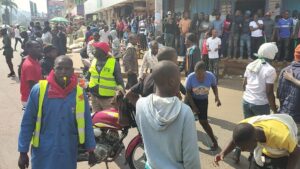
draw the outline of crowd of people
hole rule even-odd
[[[248,10],[243,13],[238,9],[234,14],[228,14],[223,20],[220,13],[216,12],[211,15],[202,13],[195,13],[191,19],[190,19],[188,11],[184,13],[182,18],[180,14],[173,13],[169,11],[164,21],[164,35],[165,45],[168,46],[175,47],[178,51],[180,56],[185,56],[186,48],[184,44],[187,33],[194,33],[197,38],[197,43],[201,51],[205,50],[202,55],[208,54],[205,49],[205,45],[201,45],[205,43],[207,38],[212,36],[212,30],[214,29],[217,33],[217,37],[221,39],[221,47],[218,51],[220,58],[225,57],[237,59],[254,59],[258,57],[253,55],[255,54],[262,43],[269,42],[276,42],[280,50],[280,51],[276,58],[277,61],[290,61],[294,59],[291,56],[296,45],[300,44],[299,27],[300,23],[298,22],[300,15],[297,10],[293,11],[291,16],[290,11],[285,11],[281,14],[272,12],[266,12],[264,15],[261,9],[254,13]]]
[[[238,123],[234,130],[232,139],[226,148],[215,157],[214,164],[218,165],[230,151],[234,151],[234,160],[238,162],[242,151],[250,152],[250,169],[262,169],[268,167],[282,169],[296,169],[300,167],[300,148],[298,144],[300,124],[300,67],[299,22],[294,18],[290,18],[287,11],[274,22],[271,17],[271,13],[266,13],[264,19],[260,11],[252,15],[248,10],[244,15],[236,10],[235,17],[228,15],[224,21],[217,12],[213,21],[209,23],[209,15],[195,15],[193,20],[189,19],[188,13],[184,12],[183,18],[175,18],[170,11],[164,21],[164,38],[153,39],[154,22],[152,17],[143,17],[122,18],[108,25],[104,22],[89,25],[85,34],[84,47],[80,51],[86,83],[78,85],[78,77],[74,74],[73,61],[66,54],[67,38],[72,30],[72,23],[66,26],[58,25],[50,26],[49,22],[44,22],[44,28],[38,23],[31,23],[27,30],[21,32],[16,25],[15,32],[16,43],[22,41],[22,61],[19,72],[21,97],[24,112],[19,137],[18,150],[20,154],[18,164],[21,169],[25,169],[29,164],[28,152],[31,144],[32,168],[56,168],[71,169],[76,168],[77,144],[84,144],[89,154],[89,164],[94,165],[97,161],[94,152],[95,144],[90,111],[96,112],[112,108],[112,100],[120,93],[126,93],[124,97],[136,108],[136,121],[139,131],[142,136],[147,160],[145,168],[179,168],[200,169],[200,162],[197,141],[197,134],[194,120],[198,121],[211,140],[210,152],[218,150],[219,146],[208,120],[208,102],[211,88],[214,94],[216,106],[222,106],[218,88],[218,62],[221,57],[243,58],[245,46],[247,51],[245,55],[252,60],[246,68],[244,75],[244,90],[242,107],[245,120]],[[12,63],[13,50],[7,28],[2,28],[1,32],[3,39],[3,54],[11,71],[9,77],[15,76]],[[276,70],[270,63],[276,60],[294,61],[277,76]],[[138,63],[140,49],[145,50],[141,67]],[[181,84],[181,71],[185,73],[185,85]],[[278,88],[275,97],[275,81],[279,77]],[[184,56],[183,64],[178,62],[178,56]],[[276,106],[276,95],[281,105]],[[295,42],[295,47],[290,49],[294,45],[289,42]],[[127,77],[123,78],[122,73]]]

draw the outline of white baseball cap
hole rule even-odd
[[[169,10],[167,14],[170,15],[173,13],[170,11]]]

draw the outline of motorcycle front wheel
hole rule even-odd
[[[146,155],[145,155],[143,142],[141,142],[137,144],[134,148],[134,149],[130,155],[129,154],[128,160],[128,164],[130,168],[131,169],[143,169],[145,168],[146,160]]]

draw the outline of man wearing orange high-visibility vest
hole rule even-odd
[[[29,159],[27,154],[31,144],[31,169],[75,169],[77,162],[77,148],[78,144],[83,144],[89,153],[89,164],[92,165],[96,163],[96,159],[94,153],[95,143],[88,101],[82,88],[77,85],[77,79],[74,74],[73,63],[69,57],[65,56],[60,56],[55,60],[54,69],[50,73],[46,80],[39,81],[32,89],[29,97],[28,102],[21,124],[21,130],[19,135],[18,150],[20,153],[18,164],[20,169],[26,169],[29,165]]]

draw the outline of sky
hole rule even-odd
[[[42,12],[46,13],[47,11],[47,0],[31,0],[32,1],[36,3],[37,4],[37,8],[38,12]],[[15,0],[13,1],[17,4],[19,9],[27,11],[30,11],[30,7],[29,2],[30,0]]]

